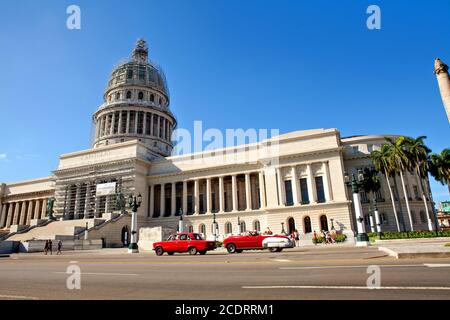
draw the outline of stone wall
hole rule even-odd
[[[139,228],[139,240],[138,242],[139,250],[144,251],[151,251],[153,248],[153,243],[167,239],[171,234],[175,233],[174,229],[160,227],[146,228]]]
[[[104,239],[104,243],[105,247],[123,247],[122,236],[122,228],[127,226],[129,231],[131,231],[131,216],[127,215],[122,216],[115,220],[111,220],[99,226],[93,228],[89,230],[88,235],[88,239]]]

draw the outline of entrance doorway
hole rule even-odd
[[[304,217],[304,232],[305,234],[310,233],[312,232],[311,221],[310,217],[309,216],[305,216],[307,217]]]
[[[324,231],[328,231],[328,224],[327,217],[326,215],[322,215],[320,218],[320,222],[321,232],[322,230]]]
[[[295,222],[294,218],[290,217],[288,220],[288,233],[291,234],[295,231],[296,227],[295,229]]]

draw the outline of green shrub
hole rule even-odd
[[[381,239],[384,240],[399,239],[420,238],[424,238],[445,237],[450,237],[450,231],[448,230],[446,231],[418,231],[396,232],[386,232],[382,233]]]
[[[344,242],[346,240],[347,236],[344,234],[339,234],[335,237],[334,241],[338,243],[340,242]],[[324,237],[320,237],[320,236],[315,239],[313,237],[312,242],[315,244],[322,243],[326,242],[325,241]]]
[[[223,242],[219,241],[216,241],[215,244],[217,248],[220,247],[224,246],[223,245]]]

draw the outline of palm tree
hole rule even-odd
[[[380,150],[375,150],[371,152],[371,158],[372,162],[377,170],[383,173],[387,182],[393,209],[393,211],[398,231],[400,232],[400,226],[397,212],[396,207],[395,200],[390,182],[390,177],[395,174],[392,166],[390,162],[390,156],[392,148],[387,144],[383,144]]]
[[[386,138],[386,140],[391,147],[392,148],[390,160],[393,167],[395,171],[399,173],[402,185],[403,192],[404,194],[406,207],[411,228],[411,231],[414,231],[412,216],[407,192],[404,177],[403,172],[410,171],[413,169],[414,165],[410,156],[407,149],[407,142],[406,137],[401,136],[396,139]]]
[[[426,139],[426,136],[420,136],[416,138],[405,137],[408,157],[410,158],[411,164],[415,169],[416,173],[419,177],[419,181],[418,185],[424,204],[427,218],[428,222],[428,227],[431,232],[433,230],[432,219],[428,206],[427,199],[425,195],[425,191],[422,183],[423,179],[426,179],[428,175],[428,169],[427,162],[429,155],[431,151],[424,143],[424,139]]]
[[[372,196],[372,201],[374,204],[374,210],[376,206],[376,193],[381,189],[381,185],[377,170],[373,169],[365,168],[363,172],[364,179],[362,182],[362,189],[368,194]],[[375,226],[373,224],[373,220],[371,220],[371,224],[372,230]],[[377,222],[380,220],[379,215],[375,218]]]
[[[434,153],[430,155],[428,163],[428,167],[430,172],[433,177],[443,185],[447,184],[450,194],[450,149],[446,148],[439,154]]]

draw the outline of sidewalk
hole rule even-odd
[[[375,245],[378,246],[379,250],[399,259],[408,258],[450,258],[450,246],[445,246],[445,244],[450,243],[450,238],[427,238],[425,239],[408,239],[388,240],[376,241]]]

